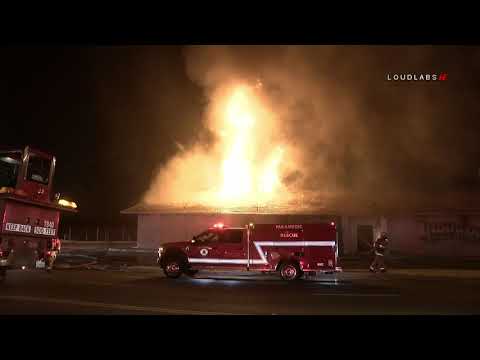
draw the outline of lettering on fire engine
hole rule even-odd
[[[201,248],[200,253],[203,257],[204,256],[208,255],[208,249],[204,249],[206,248],[202,249]]]
[[[53,228],[55,227],[54,222],[55,221],[51,221],[45,220],[44,223],[44,227],[47,228]]]
[[[284,233],[280,233],[280,237],[285,238],[298,238],[299,236],[299,234],[298,233],[286,232]]]
[[[35,226],[34,229],[34,234],[45,235],[51,236],[55,236],[55,230],[56,229],[50,228]]]
[[[303,225],[289,224],[284,224],[280,225],[276,225],[276,229],[279,230],[301,230],[303,229]]]
[[[31,225],[26,225],[11,223],[6,223],[5,228],[6,231],[19,232],[26,233],[30,233],[31,231]]]

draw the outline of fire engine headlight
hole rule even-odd
[[[74,202],[73,201],[71,202],[64,199],[60,199],[59,201],[58,199],[58,204],[65,207],[69,207],[75,209],[77,208],[77,204]]]

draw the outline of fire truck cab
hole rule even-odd
[[[239,270],[264,272],[278,272],[283,280],[295,280],[299,278],[305,273],[332,273],[339,270],[337,266],[338,252],[338,238],[335,222],[320,224],[250,224],[243,227],[229,227],[222,224],[217,224],[197,235],[187,242],[166,243],[159,248],[157,261],[164,271],[165,275],[170,278],[177,278],[183,273],[190,274],[200,270]]]
[[[27,146],[23,149],[0,148],[0,213],[1,217],[0,240],[0,280],[4,280],[7,269],[20,268],[34,268],[51,269],[61,246],[58,236],[58,228],[61,211],[76,212],[76,204],[59,198],[60,194],[52,195],[52,186],[56,160],[54,156]]]

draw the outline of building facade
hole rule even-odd
[[[398,254],[409,255],[444,256],[480,256],[480,210],[451,210],[405,211],[401,213],[371,212],[362,213],[320,210],[307,212],[295,211],[270,211],[250,210],[235,212],[223,212],[209,209],[169,208],[155,209],[141,204],[121,212],[138,216],[137,238],[138,246],[142,248],[154,249],[167,242],[186,241],[216,223],[221,222],[230,226],[243,226],[249,223],[285,224],[316,223],[335,221],[339,234],[339,255],[355,255],[369,252],[373,241],[381,232],[387,232],[390,240],[390,250]]]
[[[469,256],[476,257],[480,256],[480,212],[473,210],[434,210],[430,211],[414,212],[410,214],[398,214],[387,216],[343,216],[343,234],[345,253],[352,254],[365,252],[368,247],[367,243],[382,231],[388,232],[390,243],[390,250],[399,254],[412,255],[465,257]]]

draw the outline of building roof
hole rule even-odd
[[[248,214],[281,215],[356,215],[360,216],[379,215],[389,215],[412,214],[423,215],[435,213],[480,214],[480,193],[455,193],[443,193],[439,196],[428,195],[421,193],[397,194],[383,194],[379,196],[373,196],[346,194],[323,198],[300,203],[280,206],[257,206],[224,208],[182,204],[160,205],[155,205],[140,203],[122,211],[121,214]]]
[[[319,207],[315,209],[290,206],[256,206],[234,207],[211,207],[195,205],[151,205],[143,203],[142,202],[120,212],[123,214],[202,214],[261,214],[267,215],[288,214],[300,214],[305,215],[309,214],[313,215],[331,213],[331,210]]]

